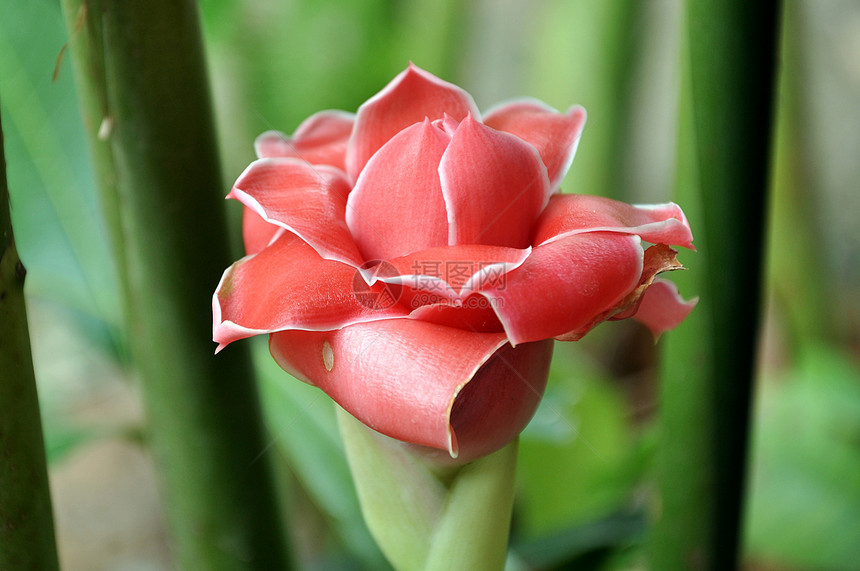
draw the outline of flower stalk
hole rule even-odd
[[[153,444],[163,476],[167,510],[178,567],[216,569],[283,569],[289,565],[268,462],[257,455],[267,447],[248,349],[238,346],[215,359],[210,341],[210,292],[229,256],[220,175],[196,4],[190,1],[125,2],[65,0],[64,5],[76,75],[105,208],[123,281],[132,356],[141,378]]]
[[[397,570],[484,570],[503,569],[506,559],[514,491],[514,481],[517,452],[517,439],[499,451],[462,466],[452,467],[435,467],[403,444],[373,431],[338,406],[338,419],[349,462],[365,519],[380,548]]]
[[[12,231],[2,134],[0,126],[0,569],[43,569],[47,571],[58,569],[58,563],[44,444],[35,378],[32,360],[23,288],[26,271],[18,256]]]

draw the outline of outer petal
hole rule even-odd
[[[575,105],[563,114],[537,100],[522,100],[500,106],[485,114],[484,123],[493,128],[514,134],[535,146],[547,168],[552,189],[558,189],[573,160],[586,119],[585,108]]]
[[[503,334],[480,334],[412,320],[386,320],[359,324],[328,332],[285,331],[271,335],[270,348],[275,359],[285,370],[320,388],[363,423],[393,438],[448,451],[451,456],[466,461],[500,448],[516,436],[532,416],[545,386],[551,352],[552,341],[510,348]]]
[[[376,153],[363,169],[349,198],[346,214],[346,221],[365,259],[387,259],[418,250],[447,243],[448,229],[447,215],[438,173],[438,166],[450,139],[449,135],[426,120],[400,131]]]
[[[354,128],[349,143],[346,160],[348,172],[353,180],[357,180],[359,174],[372,155],[397,133],[405,128],[426,118],[433,120],[442,118],[446,114],[459,121],[469,114],[479,118],[479,112],[471,96],[459,87],[444,81],[410,63],[408,68],[399,74],[382,90],[359,107]]]
[[[268,131],[260,135],[255,142],[255,150],[259,158],[288,157],[296,157],[312,164],[325,164],[333,166],[345,172],[345,159],[347,144],[355,118],[354,114],[341,111],[331,110],[317,113],[309,117],[299,126],[293,136],[288,136],[278,131]]]
[[[602,197],[583,195],[556,195],[551,197],[547,206],[537,223],[533,244],[538,245],[578,233],[607,231],[638,235],[645,241],[653,243],[661,243],[695,249],[692,243],[692,233],[686,217],[680,207],[673,203],[636,206]]]
[[[653,282],[643,296],[634,318],[648,327],[657,338],[663,333],[676,327],[685,319],[697,304],[698,298],[687,302],[681,297],[675,284],[669,281],[658,279]]]
[[[534,147],[515,136],[488,128],[468,116],[459,125],[442,159],[439,169],[443,193],[447,207],[449,226],[448,244],[482,244],[524,248],[528,246],[533,224],[547,203],[550,188],[545,167]]]
[[[213,297],[213,339],[219,343],[218,351],[233,341],[258,334],[286,329],[325,330],[341,327],[353,323],[402,316],[408,313],[397,304],[381,307],[369,303],[355,292],[354,284],[361,279],[354,267],[338,262],[323,259],[310,247],[292,234],[284,233],[281,237],[258,254],[244,258],[226,270]]]
[[[510,341],[515,344],[560,336],[573,330],[579,330],[593,322],[594,318],[615,305],[638,286],[643,267],[643,253],[638,236],[606,233],[590,233],[573,235],[535,248],[527,260],[518,268],[508,274],[503,287],[483,288],[481,292],[491,303],[504,327]]]
[[[345,221],[345,210],[350,187],[341,171],[325,165],[312,166],[297,158],[272,158],[254,161],[239,177],[228,197],[237,199],[272,225],[284,228],[299,236],[310,245],[324,258],[341,261],[357,266],[363,262]],[[249,232],[262,232],[252,227]]]

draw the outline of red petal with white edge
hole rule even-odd
[[[255,150],[258,158],[291,157],[298,157],[312,164],[328,164],[345,172],[345,158],[347,145],[355,118],[354,114],[341,111],[322,111],[311,116],[303,122],[292,136],[288,136],[278,131],[268,131],[258,136],[255,142]]]
[[[387,261],[388,266],[394,271],[378,278],[392,284],[398,284],[419,292],[423,292],[449,301],[462,300],[474,292],[505,279],[506,274],[520,266],[530,253],[530,248],[520,249],[472,244],[437,247],[419,251]],[[416,307],[439,300],[435,300],[411,306]]]
[[[647,326],[652,332],[655,337],[659,337],[662,333],[678,326],[689,314],[697,304],[698,298],[686,301],[681,297],[675,284],[667,280],[657,279],[647,289],[633,318]]]
[[[346,222],[366,260],[387,259],[430,247],[447,244],[448,229],[447,214],[438,173],[438,165],[450,140],[449,135],[426,120],[400,131],[374,155],[361,173],[349,198],[346,213]]]
[[[479,112],[471,96],[459,87],[444,81],[410,63],[408,68],[399,74],[382,90],[359,107],[347,152],[347,168],[352,180],[356,180],[359,174],[372,155],[398,132],[426,118],[431,120],[440,119],[446,114],[459,121],[469,114],[479,118]]]
[[[284,231],[281,227],[274,225],[267,221],[251,208],[244,207],[242,219],[242,232],[246,255],[256,254],[265,248],[272,240],[277,233]]]
[[[618,302],[638,285],[643,267],[643,251],[638,237],[607,233],[593,233],[572,235],[535,248],[519,268],[507,274],[504,282],[493,288],[485,288],[480,291],[492,304],[512,344],[551,338],[582,328]]]
[[[516,135],[536,147],[547,169],[552,189],[558,189],[573,160],[586,119],[585,109],[580,106],[574,106],[563,114],[537,100],[523,100],[505,104],[487,112],[483,122],[490,127]]]
[[[286,371],[322,389],[345,409],[371,428],[396,439],[447,451],[459,461],[466,461],[504,446],[522,430],[534,412],[544,389],[551,353],[552,342],[529,344],[513,350],[502,334],[482,334],[411,320],[386,320],[359,324],[328,332],[283,331],[270,336],[270,349],[275,359]]]
[[[350,187],[341,171],[326,165],[312,166],[297,158],[271,158],[254,161],[239,177],[228,197],[237,199],[269,223],[286,229],[299,236],[325,258],[344,262],[358,267],[362,262],[361,256],[345,222],[345,211]]]
[[[633,205],[602,197],[583,195],[555,195],[550,198],[549,203],[537,223],[533,244],[538,245],[575,234],[590,232],[616,232],[638,235],[647,242],[681,246],[695,250],[692,241],[692,232],[686,217],[680,207],[673,203],[650,205]]]
[[[355,283],[364,284],[354,267],[339,262],[322,259],[312,248],[291,233],[286,233],[257,255],[242,258],[226,270],[213,297],[213,339],[219,344],[218,351],[231,342],[258,334],[286,329],[327,330],[358,322],[405,316],[407,311],[398,305],[382,306],[370,303],[355,291]],[[366,286],[362,286],[365,294],[373,292]]]
[[[516,136],[489,128],[468,116],[459,125],[442,159],[439,169],[443,193],[447,207],[449,227],[448,244],[481,244],[524,248],[528,246],[533,224],[547,203],[550,187],[546,169],[535,148]]]

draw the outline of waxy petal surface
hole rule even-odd
[[[270,223],[252,208],[244,207],[242,215],[242,233],[246,256],[255,254],[264,249],[278,233],[284,231],[281,227]]]
[[[359,174],[374,153],[400,131],[427,118],[431,120],[442,119],[446,114],[459,121],[469,114],[479,118],[479,112],[471,96],[460,87],[444,81],[410,63],[408,68],[397,76],[382,90],[359,107],[347,152],[347,168],[352,180],[356,180]]]
[[[559,187],[573,160],[586,120],[586,111],[580,106],[574,106],[563,114],[537,100],[523,100],[505,104],[487,112],[483,121],[487,126],[516,135],[534,146],[538,151],[547,168],[551,186],[554,190]]]
[[[324,111],[312,115],[301,124],[292,136],[288,136],[278,131],[268,131],[258,136],[255,142],[255,150],[258,158],[291,157],[299,158],[311,164],[325,164],[333,166],[345,172],[345,161],[347,145],[355,119],[355,114],[339,111]]]
[[[384,307],[375,306],[356,294],[356,283],[362,283],[354,267],[338,262],[324,259],[300,239],[289,233],[284,233],[280,238],[256,255],[246,257],[235,263],[225,272],[213,297],[213,338],[219,345],[219,349],[231,342],[254,335],[287,329],[320,330],[333,329],[357,322],[404,316],[409,312],[396,304]]]
[[[341,171],[325,165],[312,166],[296,158],[259,159],[252,163],[238,179],[228,197],[237,199],[269,223],[286,229],[299,236],[310,245],[324,258],[341,261],[357,267],[362,263],[361,256],[346,224],[345,211],[350,187]]]
[[[675,245],[693,249],[691,229],[685,215],[678,205],[671,203],[642,206],[636,206],[603,197],[583,195],[553,195],[537,223],[533,244],[539,245],[568,236],[579,233],[610,231],[638,235],[646,242]]]
[[[649,287],[642,298],[634,318],[648,327],[656,338],[664,332],[675,328],[687,317],[697,304],[698,298],[686,301],[681,297],[675,284],[667,280],[657,279]]]
[[[546,169],[535,148],[517,137],[482,125],[471,117],[466,117],[459,125],[440,163],[439,172],[448,215],[448,243],[452,245],[461,244],[480,244],[524,248],[530,245],[529,239],[533,225],[547,203],[550,187]]]
[[[534,412],[544,389],[551,352],[551,342],[529,344],[513,350],[502,334],[481,334],[413,320],[385,320],[358,324],[327,332],[285,331],[271,335],[270,351],[282,368],[301,379],[322,389],[344,408],[368,426],[396,439],[448,451],[449,455],[463,462],[501,447],[521,431]],[[480,385],[470,390],[471,381]]]
[[[529,256],[531,248],[521,249],[475,244],[460,245],[437,247],[415,252],[387,261],[397,270],[397,275],[386,279],[391,283],[398,283],[416,290],[439,294],[448,297],[467,295],[501,279],[510,271],[520,266]]]
[[[447,244],[448,230],[447,214],[438,172],[438,166],[450,139],[449,135],[426,120],[403,130],[386,143],[369,161],[359,177],[348,201],[346,221],[363,255],[366,260],[384,260],[431,247]]]
[[[503,288],[483,288],[481,293],[490,300],[512,344],[557,337],[573,330],[579,330],[622,299],[638,285],[643,267],[643,253],[638,237],[608,233],[590,233],[573,235],[535,248],[519,268],[507,274]]]

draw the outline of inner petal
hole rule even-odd
[[[547,171],[536,149],[516,136],[486,127],[468,116],[459,125],[442,159],[439,170],[449,223],[448,244],[480,244],[524,248],[528,246],[533,224],[547,203],[550,187]]]
[[[448,231],[447,213],[437,168],[451,137],[426,120],[401,131],[378,151],[363,170],[348,200],[346,212],[346,222],[365,260],[384,260],[447,243]]]

